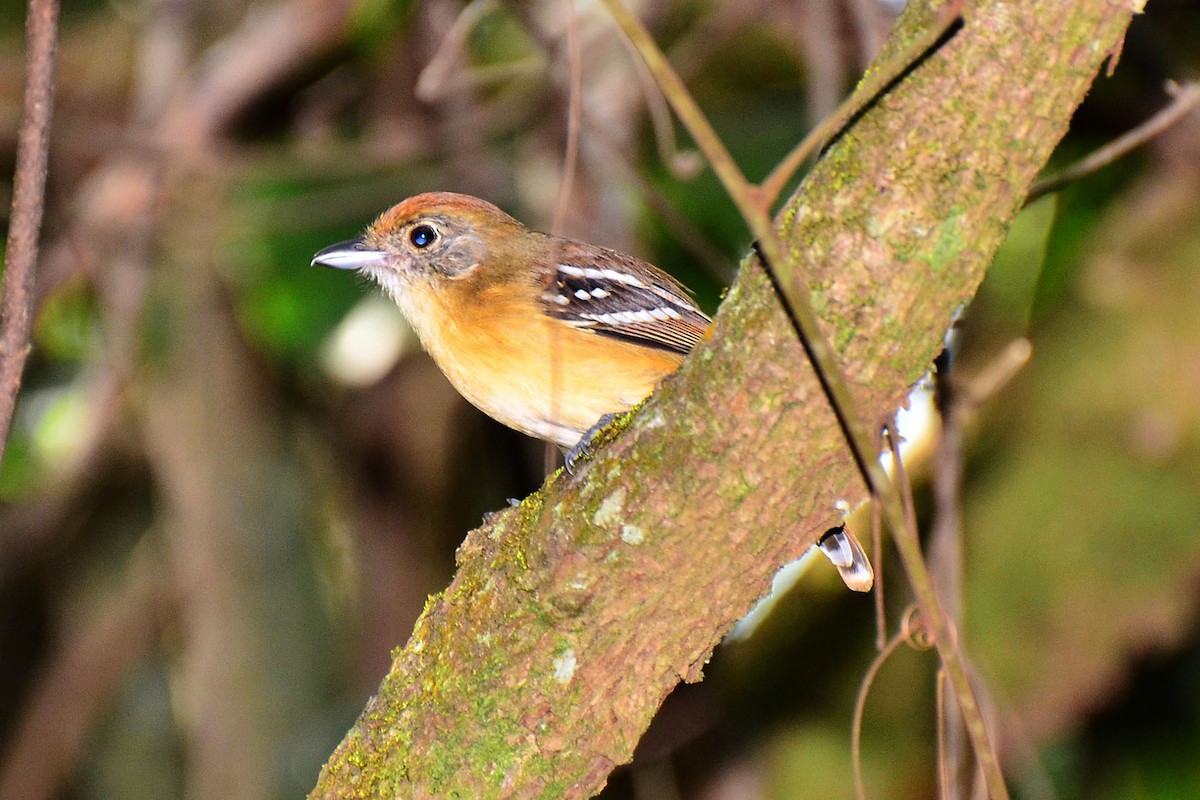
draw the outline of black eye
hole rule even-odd
[[[422,249],[427,247],[435,241],[438,235],[436,230],[428,225],[422,224],[415,227],[410,231],[409,236],[410,242],[417,248]]]

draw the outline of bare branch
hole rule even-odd
[[[44,194],[47,170],[59,7],[57,0],[30,0],[27,27],[28,52],[23,114],[18,137],[12,213],[7,244],[2,300],[0,304],[0,455],[2,459],[25,363],[29,354],[34,290],[34,270],[44,206]]]
[[[1200,82],[1191,82],[1179,87],[1167,87],[1172,96],[1171,102],[1149,119],[1099,148],[1058,174],[1037,182],[1031,190],[1026,200],[1026,205],[1100,170],[1162,133],[1200,107]]]

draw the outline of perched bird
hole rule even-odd
[[[433,359],[460,393],[475,406],[509,427],[568,449],[568,468],[586,436],[603,417],[626,410],[644,399],[704,336],[711,322],[679,282],[645,261],[602,247],[533,231],[487,201],[460,194],[436,192],[412,196],[382,214],[361,236],[317,252],[311,264],[358,271],[378,282],[400,307]],[[861,546],[843,525],[823,536],[819,549],[834,563],[848,586],[861,592],[870,589],[874,574]]]
[[[467,400],[496,420],[526,434],[572,449],[603,417],[626,410],[647,397],[661,378],[674,370],[711,324],[682,284],[647,262],[603,247],[533,231],[489,202],[461,194],[434,192],[410,197],[382,214],[361,237],[322,249],[311,264],[356,270],[378,282],[396,302],[441,370]]]

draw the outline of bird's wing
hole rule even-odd
[[[572,325],[600,334],[682,354],[688,353],[702,338],[711,321],[695,304],[688,290],[674,278],[645,261],[607,249],[559,239],[556,263],[542,296],[547,313]]]

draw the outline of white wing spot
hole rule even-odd
[[[600,270],[590,270],[590,272],[596,273],[594,277],[612,280],[623,284],[644,287],[645,285],[641,280],[631,274],[609,269],[604,269]]]

